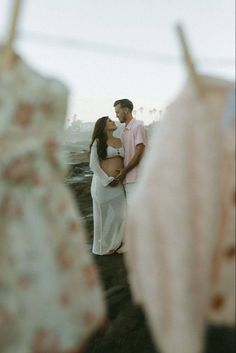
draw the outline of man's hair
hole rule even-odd
[[[121,107],[124,108],[128,108],[132,113],[133,109],[133,103],[128,99],[119,99],[121,100],[117,100],[115,101],[113,106],[115,106],[113,107],[117,106],[119,103]]]

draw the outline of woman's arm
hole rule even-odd
[[[90,157],[90,168],[93,172],[100,180],[103,185],[103,186],[107,186],[115,179],[112,177],[107,175],[103,170],[100,165],[97,153],[97,144],[95,141],[93,145],[92,145]]]

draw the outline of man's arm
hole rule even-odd
[[[133,157],[127,166],[121,170],[120,174],[116,177],[117,180],[118,178],[120,182],[122,182],[128,173],[137,166],[140,162],[144,153],[145,147],[145,145],[141,143],[137,145],[136,146],[135,153]]]

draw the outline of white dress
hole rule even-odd
[[[85,239],[86,235],[71,194],[64,184],[65,163],[60,146],[67,101],[67,89],[60,82],[46,78],[33,71],[20,58],[10,72],[0,72],[0,248],[0,353],[46,353],[50,352],[65,353],[80,350],[88,338],[104,320],[104,304],[102,292],[92,260],[86,250]]]
[[[94,174],[92,179],[91,192],[93,204],[94,227],[93,254],[102,255],[119,247],[124,237],[124,230],[125,198],[125,194],[123,185],[119,185],[114,187],[108,185],[115,179],[107,175],[102,169],[100,165],[97,153],[97,145],[95,141],[91,149],[90,162],[90,167]],[[107,151],[107,158],[118,156],[124,157],[124,151],[123,147],[118,149],[108,146]]]
[[[162,353],[203,353],[205,327],[210,323],[234,326],[235,318],[235,111],[235,91],[232,83],[208,77],[202,77],[207,96],[201,99],[196,96],[190,85],[186,87],[175,102],[171,105],[165,118],[157,127],[151,142],[151,147],[146,155],[141,176],[132,200],[127,219],[127,245],[129,250],[126,255],[131,285],[136,300],[144,306],[155,341]]]

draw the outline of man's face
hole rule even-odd
[[[127,119],[128,108],[122,108],[120,104],[119,104],[115,106],[115,109],[116,117],[119,119],[120,123],[125,123]]]

